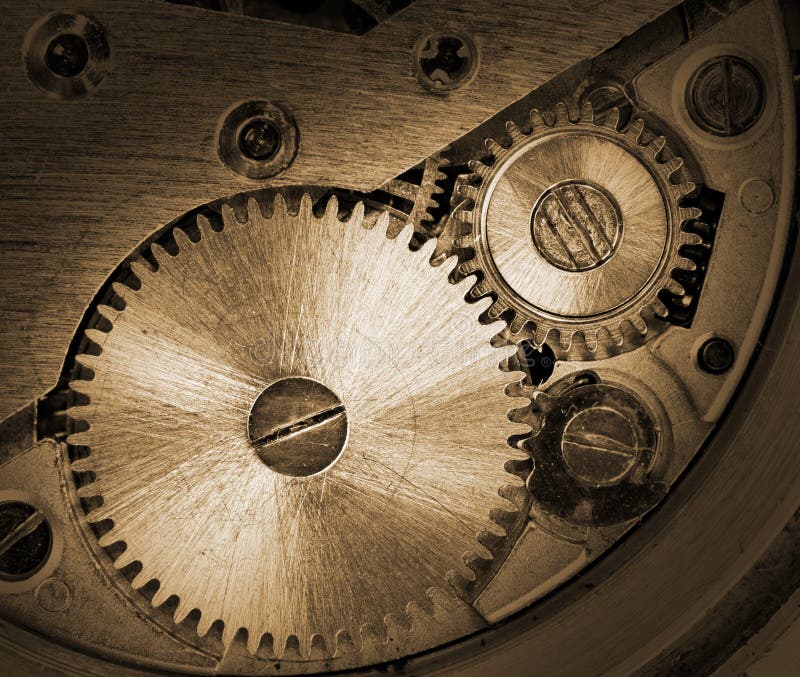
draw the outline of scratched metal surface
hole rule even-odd
[[[610,0],[604,3],[439,1],[420,0],[364,36],[331,33],[157,2],[85,0],[80,7],[107,27],[112,51],[113,71],[95,94],[80,101],[61,102],[42,93],[29,82],[22,66],[21,48],[26,31],[41,15],[73,6],[69,2],[3,2],[5,38],[0,45],[0,70],[4,85],[0,114],[4,126],[0,147],[0,319],[0,417],[8,415],[55,384],[68,342],[89,300],[114,266],[150,232],[202,203],[258,185],[239,178],[218,162],[214,135],[220,116],[235,102],[255,96],[280,102],[296,115],[302,144],[296,163],[274,183],[323,184],[368,189],[401,172],[578,61],[597,54],[676,4],[675,0]],[[444,98],[424,92],[412,74],[411,48],[425,31],[454,24],[472,35],[481,48],[481,66],[475,81],[463,91]]]

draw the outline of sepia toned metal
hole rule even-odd
[[[687,291],[671,274],[674,269],[694,270],[696,264],[683,256],[681,247],[702,243],[700,236],[685,230],[688,220],[702,217],[698,209],[681,207],[682,200],[695,190],[695,185],[678,177],[684,162],[665,150],[666,138],[646,133],[643,121],[639,118],[620,131],[619,113],[614,109],[601,124],[595,123],[591,104],[585,103],[578,121],[571,120],[566,105],[558,105],[550,122],[538,111],[531,112],[529,133],[509,122],[510,147],[491,141],[486,144],[494,159],[492,163],[472,162],[473,177],[465,178],[456,191],[468,201],[455,214],[463,224],[454,246],[467,259],[458,270],[463,275],[481,272],[481,280],[471,292],[475,298],[491,295],[496,298],[489,314],[494,318],[507,317],[531,334],[536,346],[549,342],[559,357],[599,358],[608,354],[607,343],[619,350],[635,348],[665,329],[669,311],[658,296],[664,289],[682,297]]]
[[[507,377],[498,368],[498,352],[488,341],[498,328],[482,326],[462,299],[467,286],[451,287],[423,254],[407,252],[410,227],[391,241],[386,237],[387,217],[365,231],[360,208],[346,223],[337,219],[335,200],[316,218],[306,196],[295,216],[279,196],[269,217],[251,200],[244,223],[226,208],[220,233],[201,220],[197,243],[178,228],[172,232],[179,251],[173,255],[153,244],[157,271],[143,261],[132,264],[141,287],[114,286],[126,304],[122,311],[98,307],[110,330],[87,329],[87,338],[99,347],[76,357],[92,376],[71,381],[70,388],[89,400],[69,408],[67,416],[90,426],[69,436],[69,445],[86,448],[88,455],[71,463],[73,472],[93,471],[95,480],[77,490],[80,497],[102,496],[102,504],[88,512],[89,523],[114,522],[99,540],[104,547],[123,541],[127,547],[113,562],[116,568],[142,563],[131,587],[138,589],[154,578],[159,584],[153,607],[177,595],[176,623],[198,608],[201,637],[217,619],[223,622],[222,641],[227,646],[242,627],[254,654],[267,633],[279,659],[293,637],[302,657],[309,657],[316,636],[332,657],[345,636],[356,642],[364,625],[383,629],[387,614],[403,617],[410,602],[425,604],[430,587],[447,588],[448,571],[475,577],[462,559],[466,553],[492,557],[477,537],[487,529],[500,541],[504,530],[491,519],[497,511],[514,512],[517,506],[498,495],[500,488],[522,482],[504,470],[505,460],[522,456],[507,446],[506,437],[524,429],[507,421],[508,401],[501,394]]]
[[[444,2],[118,2],[65,6],[8,1],[0,70],[4,75],[0,234],[0,412],[0,498],[0,660],[13,674],[100,675],[504,674],[604,675],[731,674],[796,616],[799,482],[797,393],[796,105],[799,11],[789,0],[721,0],[675,3],[580,0],[502,3]],[[721,666],[737,648],[737,667]]]

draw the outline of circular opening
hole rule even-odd
[[[74,34],[62,34],[54,38],[48,45],[45,56],[45,61],[48,69],[58,76],[69,78],[75,77],[84,71],[89,61],[89,50],[85,41],[81,36]]]
[[[294,477],[314,475],[332,466],[341,455],[346,443],[348,430],[347,417],[344,406],[338,396],[323,384],[307,377],[290,377],[276,381],[264,389],[252,405],[248,422],[248,436],[258,456],[265,465],[281,474]]]
[[[256,161],[265,161],[273,158],[279,150],[281,143],[281,135],[276,126],[267,120],[258,118],[247,122],[239,132],[239,148],[246,157]]]
[[[0,581],[19,581],[30,577],[40,570],[49,557],[52,547],[52,533],[49,524],[41,512],[29,504],[19,501],[0,502]]]

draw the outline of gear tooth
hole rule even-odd
[[[679,157],[674,157],[669,159],[664,162],[664,168],[670,178],[676,173],[683,168],[685,163],[683,159]]]
[[[201,239],[205,240],[213,236],[214,232],[212,225],[208,218],[204,215],[200,214],[199,213],[196,220]],[[222,207],[223,222],[226,228],[238,223],[231,207],[227,204]]]
[[[83,332],[87,338],[98,346],[102,347],[105,341],[108,337],[108,333],[101,331],[97,329],[87,329]]]
[[[92,370],[92,371],[96,371],[98,363],[100,359],[99,356],[92,355],[85,353],[80,353],[75,356],[75,360],[79,365]]]
[[[633,315],[628,318],[632,326],[641,336],[645,336],[648,331],[648,327],[647,323],[641,315]]]
[[[111,306],[104,304],[98,304],[96,307],[96,311],[99,316],[112,323],[115,321],[118,314],[117,310]]]
[[[475,300],[479,299],[485,296],[490,293],[490,289],[488,285],[483,279],[472,286],[468,293],[469,297]]]
[[[129,548],[128,548],[123,552],[114,560],[113,565],[115,569],[120,570],[134,563],[136,560]],[[112,543],[107,544],[111,545]]]
[[[504,153],[505,149],[500,143],[493,139],[485,139],[485,146],[488,152],[496,158]]]
[[[301,197],[299,210],[298,215],[304,218],[311,218],[313,215],[313,205],[311,197],[308,193],[304,192]]]
[[[508,121],[506,124],[506,130],[510,136],[513,142],[517,142],[523,139],[525,136],[517,124],[512,121]]]
[[[329,198],[325,208],[325,213],[324,218],[329,221],[330,221],[336,218],[338,214],[339,206],[338,198],[334,195]]]
[[[580,117],[582,122],[590,123],[594,123],[594,112],[592,103],[587,99],[582,103]]]
[[[149,248],[152,254],[159,266],[159,268],[163,267],[172,258],[168,252],[160,245],[155,243]]]
[[[77,458],[69,463],[69,468],[73,473],[88,472],[94,469],[94,464],[91,455],[84,458]],[[86,437],[81,437],[86,433],[72,433],[67,439],[67,444],[70,444],[74,447],[79,447],[88,446],[82,443],[82,439],[86,439]]]
[[[478,189],[476,186],[463,182],[456,186],[456,194],[464,198],[469,199],[475,201],[478,195]]]
[[[239,629],[229,623],[225,623],[222,630],[221,637],[221,641],[224,647],[230,647]],[[156,606],[154,602],[153,600],[153,606]]]
[[[125,284],[121,282],[116,281],[112,283],[112,289],[115,294],[127,302],[131,299],[132,295],[135,294],[135,290]]]
[[[691,232],[682,231],[679,236],[679,245],[701,245],[703,242],[702,238],[699,234]]]
[[[134,275],[141,281],[143,282],[154,272],[149,263],[148,263],[142,259],[138,259],[130,262],[129,266]]]
[[[260,646],[262,638],[264,635],[257,632],[248,631],[247,641],[246,646],[249,653],[253,655],[257,654]]]
[[[562,125],[570,122],[569,110],[567,106],[564,102],[560,101],[555,105],[555,109],[554,109],[556,124]]]
[[[623,344],[623,334],[620,325],[614,324],[607,328],[610,340],[612,344],[616,347],[621,347]]]
[[[633,141],[639,143],[645,127],[644,121],[640,118],[636,118],[630,122],[626,131],[626,135]]]
[[[671,184],[673,191],[676,195],[676,199],[683,199],[692,195],[697,192],[697,184],[691,181],[684,181],[677,184]]]
[[[495,322],[500,320],[503,312],[503,309],[501,305],[497,303],[493,303],[487,310],[486,313],[487,319],[491,322]],[[475,268],[474,273],[477,268],[477,264],[475,264]]]
[[[696,207],[691,207],[689,208],[682,208],[680,214],[681,212],[681,218],[684,223],[694,220],[699,220],[703,215],[702,211]],[[699,242],[702,242],[702,238],[698,235]]]
[[[132,579],[131,583],[131,587],[136,590],[137,590],[145,586],[153,578],[145,568],[142,568],[140,572]]]
[[[474,245],[474,238],[470,235],[454,238],[453,245],[458,249],[471,249]],[[463,262],[462,267],[466,264],[471,268],[471,273],[478,269],[478,264],[473,258],[468,261]]]
[[[580,336],[587,354],[593,356],[597,353],[597,351],[600,346],[600,330],[598,329],[593,330],[586,330],[582,331]]]
[[[190,248],[191,245],[193,244],[191,240],[183,229],[175,227],[172,232],[173,237],[178,247],[179,251],[184,251]]]
[[[508,324],[509,329],[511,333],[515,335],[520,333],[525,325],[525,318],[520,315],[519,313],[515,313]]]
[[[671,278],[666,281],[665,285],[665,289],[671,293],[680,296],[686,296],[687,291],[679,282]]]
[[[177,606],[173,615],[173,619],[176,624],[182,623],[187,617],[192,610],[192,606],[186,602],[183,598],[180,598]]]
[[[525,387],[521,380],[508,383],[504,388],[504,394],[511,398],[525,397],[526,395]]]
[[[484,178],[490,174],[491,168],[482,162],[475,160],[470,161],[468,165],[470,170],[479,177]]]
[[[457,270],[459,275],[463,277],[466,277],[474,273],[478,270],[478,265],[474,259],[468,259],[457,266]]]
[[[620,121],[620,112],[619,108],[611,108],[607,114],[603,122],[603,126],[614,131],[619,131]]]
[[[472,210],[469,206],[469,200],[461,200],[452,210],[452,218],[461,223],[466,224],[470,224],[472,219]]]
[[[535,327],[533,342],[537,348],[541,348],[546,342],[551,331],[549,327],[540,324]]]
[[[89,380],[78,379],[69,382],[69,388],[76,393],[85,395],[89,395],[92,391],[93,385],[93,381]],[[76,358],[77,361],[77,355]]]
[[[363,202],[358,202],[354,207],[347,222],[349,226],[359,225],[363,224],[364,218],[365,208]]]
[[[164,604],[170,596],[167,591],[166,586],[160,584],[158,589],[153,596],[150,603],[153,608],[157,608]],[[224,632],[222,637],[224,638]]]
[[[537,109],[533,109],[530,113],[530,120],[533,131],[534,132],[545,129],[548,126],[542,112]]]
[[[115,527],[104,534],[98,539],[98,543],[102,548],[106,548],[123,540],[117,535]],[[114,565],[116,569],[120,569],[135,561],[136,561],[128,547],[123,553],[114,560]]]
[[[228,228],[236,225],[239,223],[233,208],[231,204],[225,203],[221,205],[220,212],[224,228]],[[198,214],[195,220],[201,235],[201,240],[205,238],[207,233],[211,233],[212,229],[207,217],[203,214]]]
[[[279,192],[275,196],[273,200],[273,216],[279,216],[286,217],[289,213],[288,206],[286,202],[285,198],[283,194]]]
[[[76,493],[79,498],[92,498],[101,495],[100,488],[93,481],[92,483],[81,486],[77,488]],[[72,469],[74,473],[74,468],[72,468]]]
[[[91,431],[82,431],[84,432],[73,433],[67,436],[67,443],[74,447],[85,446],[91,446]],[[71,462],[71,468],[73,472],[85,472],[93,470],[93,464],[89,458],[81,458]],[[77,420],[72,417],[68,412],[68,416],[73,420]]]
[[[204,637],[208,632],[216,619],[212,618],[211,613],[205,613],[200,609],[201,613],[200,618],[197,625],[197,633],[199,637]]]
[[[251,196],[247,201],[247,223],[259,223],[263,217],[260,205],[256,199]]]
[[[666,143],[666,138],[662,134],[653,138],[651,142],[648,145],[648,147],[651,152],[652,157],[657,160],[665,147]]]
[[[657,319],[665,319],[668,317],[669,313],[667,306],[659,299],[655,298],[652,302],[652,307],[654,315]]]

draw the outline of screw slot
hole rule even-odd
[[[48,522],[40,511],[29,504],[19,501],[0,502],[0,581],[20,581],[31,577],[41,569],[49,558],[52,548],[52,533]]]
[[[766,101],[765,86],[763,78],[755,66],[744,59],[730,55],[723,55],[708,60],[701,65],[690,78],[686,92],[686,105],[692,120],[703,131],[718,137],[734,137],[742,134],[754,127],[764,112]]]
[[[418,43],[414,51],[414,67],[418,79],[423,86],[436,93],[445,93],[464,86],[474,78],[479,64],[479,55],[477,46],[473,40],[464,33],[454,31],[446,33],[434,33],[427,36]]]

